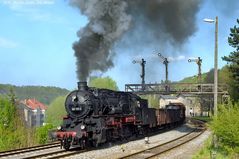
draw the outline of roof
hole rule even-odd
[[[46,110],[47,108],[47,106],[46,106],[42,103],[38,101],[35,99],[26,99],[23,101],[20,102],[29,108],[33,110],[36,109]]]
[[[166,105],[177,106],[184,106],[184,104],[180,102],[171,102],[168,104]]]
[[[160,98],[167,99],[177,99],[177,97],[169,95],[160,95]]]
[[[6,91],[2,89],[0,89],[0,94],[7,94],[7,91]]]

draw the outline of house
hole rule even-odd
[[[0,88],[0,95],[7,95],[7,91],[5,91],[5,90]]]
[[[47,108],[44,104],[40,102],[35,99],[26,99],[21,101],[20,100],[20,105],[23,113],[24,119],[25,122],[27,126],[32,127],[38,126],[42,126],[44,122],[45,118],[45,112]]]

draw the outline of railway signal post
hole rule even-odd
[[[198,59],[188,59],[188,62],[195,62],[198,66],[198,83],[201,83],[202,81],[201,72],[201,68],[202,60],[199,56]]]
[[[161,55],[163,54],[159,53],[158,52],[158,56],[163,60],[163,64],[165,65],[165,71],[166,75],[165,76],[166,78],[165,83],[168,83],[168,63],[169,63],[168,59]]]
[[[140,76],[142,80],[141,84],[144,86],[145,84],[145,67],[146,61],[142,58],[141,62],[140,60],[133,60],[132,63],[134,64],[139,63],[140,64],[142,69],[141,74]],[[145,88],[146,87],[141,88],[144,90]]]
[[[158,56],[163,60],[163,64],[165,65],[165,75],[166,73],[165,78],[166,76],[165,85],[166,83],[165,87],[165,91],[168,92],[169,92],[168,79],[168,63],[169,63],[168,59],[161,55],[163,54],[159,53],[158,52]]]

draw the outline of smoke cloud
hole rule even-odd
[[[146,31],[151,32],[151,36],[154,40],[158,39],[162,39],[179,45],[183,44],[196,30],[196,14],[199,10],[201,0],[128,0],[129,6],[128,12],[133,16],[134,23],[135,23]],[[168,38],[164,39],[163,38]]]
[[[80,9],[80,12],[88,17],[89,23],[77,33],[79,40],[74,43],[73,46],[77,60],[77,73],[79,80],[85,81],[92,71],[100,71],[105,72],[111,67],[113,67],[114,45],[120,40],[122,40],[124,33],[131,39],[138,38],[144,38],[144,33],[140,32],[136,33],[138,27],[143,28],[145,32],[150,32],[150,36],[147,36],[148,40],[152,42],[159,41],[167,41],[173,44],[180,45],[184,44],[188,39],[196,30],[196,14],[199,10],[200,0],[70,0],[70,4]]]
[[[127,15],[125,11],[127,6],[126,2],[117,0],[75,0],[70,3],[80,8],[81,13],[85,15],[89,18],[89,22],[87,26],[86,26],[78,32],[79,41],[78,41],[73,44],[73,48],[75,51],[75,55],[77,59],[77,73],[78,77],[81,81],[85,81],[89,75],[93,70],[99,70],[103,72],[109,68],[113,66],[112,58],[114,54],[112,50],[113,44],[122,36],[124,32],[128,30],[131,20],[131,16]]]

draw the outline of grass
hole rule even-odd
[[[207,116],[197,116],[192,118],[195,119],[203,121],[208,122],[212,121],[212,118]]]
[[[218,159],[237,159],[239,156],[235,156],[235,154],[229,153],[229,154],[224,151],[226,150],[222,148],[224,147],[218,143],[218,147],[216,148],[213,147],[212,140],[212,134],[204,143],[203,147],[193,156],[193,159],[209,159],[213,158]],[[210,124],[210,123],[212,120],[212,118],[211,117],[203,116],[196,116],[198,117],[193,117],[193,119],[197,119],[200,120],[205,121]]]
[[[226,154],[224,150],[220,148],[218,148],[215,150],[212,145],[212,136],[210,136],[205,142],[203,147],[198,151],[198,153],[193,156],[193,159],[211,159],[213,155],[215,158],[216,159],[232,159],[236,157],[231,154]]]

